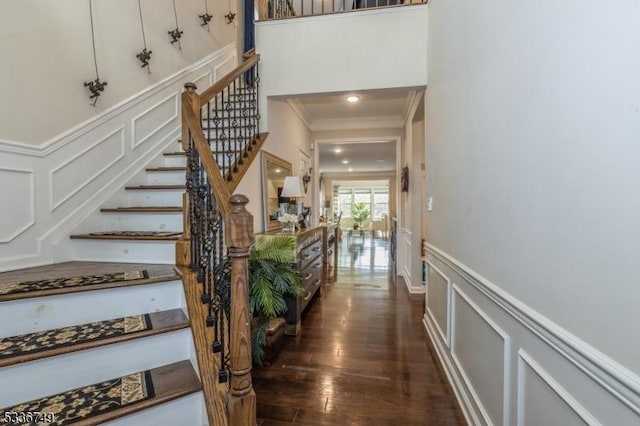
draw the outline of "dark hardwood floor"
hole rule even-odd
[[[299,336],[286,338],[285,346],[274,366],[253,369],[254,386],[257,396],[258,424],[264,426],[292,424],[323,425],[421,425],[465,425],[464,419],[429,341],[422,323],[424,295],[408,295],[402,282],[395,283],[389,276],[388,259],[389,241],[379,238],[351,239],[343,238],[339,258],[338,281],[324,288],[324,296],[313,301],[303,317],[302,330]]]

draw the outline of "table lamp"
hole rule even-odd
[[[281,193],[281,197],[285,197],[290,198],[290,204],[298,205],[297,206],[295,214],[301,215],[302,211],[302,201],[297,199],[304,196],[304,192],[301,179],[297,176],[286,176],[284,181],[283,188]]]

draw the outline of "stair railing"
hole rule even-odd
[[[260,0],[258,3],[258,15],[260,20],[278,19],[345,12],[385,7],[392,7],[427,3],[428,0],[324,0],[318,1],[310,0]]]
[[[249,200],[244,195],[231,195],[251,162],[255,159],[263,138],[259,133],[258,91],[259,85],[258,65],[259,55],[254,55],[209,88],[198,94],[196,85],[188,82],[182,95],[182,146],[187,155],[186,192],[183,197],[184,211],[183,234],[176,248],[177,264],[182,272],[187,304],[209,421],[213,425],[253,426],[256,422],[255,393],[252,386],[251,371],[251,336],[249,306],[248,257],[253,238],[253,216],[244,208]],[[227,255],[231,261],[231,283],[221,279]]]

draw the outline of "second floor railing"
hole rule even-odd
[[[384,7],[427,3],[428,0],[259,0],[258,5],[260,20],[278,19],[316,15],[345,12]]]

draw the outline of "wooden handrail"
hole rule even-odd
[[[184,233],[176,247],[176,261],[182,271],[186,299],[207,409],[209,423],[222,426],[256,426],[256,398],[251,379],[251,336],[249,300],[248,258],[253,239],[253,216],[246,210],[247,196],[231,194],[256,156],[267,135],[257,133],[259,118],[257,106],[259,80],[257,66],[260,56],[253,53],[244,63],[199,95],[195,83],[187,83],[182,94],[182,145],[187,155],[187,193],[184,198]],[[229,102],[227,94],[241,106],[250,105],[254,109],[247,119],[237,113],[238,107],[233,105],[228,111],[217,104]],[[230,284],[219,269],[225,264],[225,251],[230,261]],[[237,97],[231,97],[238,87],[242,88]],[[215,98],[222,92],[222,99]],[[223,120],[233,120],[227,124]],[[229,379],[229,389],[225,384]]]
[[[217,82],[198,96],[200,100],[200,106],[203,106],[220,93],[236,79],[257,64],[260,58],[260,54],[255,54],[248,59],[235,69],[223,77]]]
[[[224,215],[230,211],[229,204],[231,196],[207,141],[204,136],[198,119],[191,108],[183,108],[183,116],[190,131],[207,176],[217,198],[219,208]],[[187,88],[187,90],[182,94],[183,98],[183,105],[188,105],[193,96],[198,96],[195,92],[196,87],[194,85]]]

